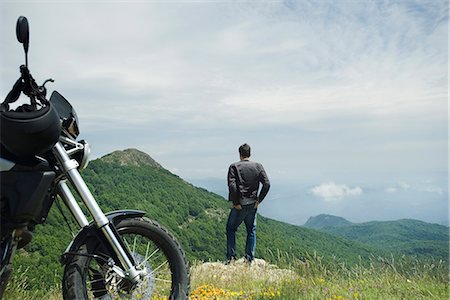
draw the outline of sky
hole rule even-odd
[[[56,82],[47,86],[50,92],[56,89],[67,98],[76,109],[80,122],[81,136],[91,144],[93,157],[99,157],[115,150],[136,148],[149,154],[166,168],[188,181],[226,196],[226,176],[229,164],[239,159],[237,149],[243,142],[252,145],[252,159],[263,163],[273,186],[260,210],[262,215],[301,225],[311,216],[323,213],[338,215],[354,222],[411,218],[448,225],[448,1],[442,1],[52,1],[0,1],[0,46],[1,68],[0,96],[4,98],[19,75],[19,65],[24,62],[23,51],[15,36],[15,22],[20,15],[26,16],[30,24],[29,67],[38,83],[50,77]]]

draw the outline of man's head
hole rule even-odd
[[[250,157],[251,153],[251,146],[246,143],[239,147],[239,152],[241,160],[242,159],[246,159]]]

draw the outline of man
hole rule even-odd
[[[245,253],[246,262],[251,263],[254,258],[256,243],[256,215],[258,207],[268,193],[270,187],[270,183],[267,175],[263,167],[260,163],[250,161],[251,148],[248,144],[244,144],[239,147],[240,161],[230,165],[228,173],[229,201],[233,201],[233,206],[230,212],[226,226],[227,246],[227,250],[226,254],[227,258],[226,264],[230,263],[236,259],[235,242],[236,244],[236,232],[241,223],[244,221],[247,231],[247,235]],[[263,186],[258,196],[260,182]]]

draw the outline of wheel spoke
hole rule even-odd
[[[103,277],[101,278],[89,281],[85,282],[88,284],[91,284],[97,282],[104,281],[104,278]]]
[[[145,256],[143,257],[147,257],[150,245],[150,242],[147,243],[147,244]]]
[[[145,258],[144,259],[141,263],[139,263],[138,267],[139,265],[139,267],[149,260],[151,257],[159,251],[159,248],[158,248],[151,254],[149,254],[151,255]]]
[[[165,283],[170,283],[173,281],[169,280],[158,278],[155,277],[154,279],[158,281],[167,282]]]
[[[165,261],[156,268],[151,272],[154,274],[156,274],[154,273],[168,262],[166,261]]]
[[[171,273],[170,269],[163,269],[159,270],[157,272],[153,272],[153,274],[164,275],[172,275],[172,271]]]
[[[125,237],[122,237],[122,238],[128,249],[130,249],[130,246],[127,241]]]
[[[135,253],[136,242],[137,236],[135,236],[134,239],[133,249],[132,253]]]

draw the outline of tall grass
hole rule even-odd
[[[442,260],[433,260],[419,259],[411,256],[391,257],[387,258],[371,256],[367,259],[360,258],[358,263],[352,265],[340,260],[335,257],[325,260],[314,252],[313,254],[306,253],[306,255],[300,259],[290,253],[277,251],[274,253],[268,250],[270,254],[269,261],[272,261],[280,267],[291,269],[296,271],[300,276],[307,277],[316,277],[318,276],[330,278],[340,278],[342,279],[366,276],[395,275],[411,280],[415,279],[439,282],[447,282],[449,278],[449,263]]]
[[[361,260],[354,264],[348,264],[335,258],[324,259],[315,253],[305,255],[300,259],[291,254],[274,251],[268,260],[276,265],[262,260],[258,260],[249,266],[241,260],[229,266],[225,266],[220,262],[193,262],[191,272],[191,283],[192,291],[190,299],[334,299],[449,299],[449,267],[447,263],[442,261],[425,261],[410,257],[391,258],[372,257],[368,260]],[[14,272],[12,280],[8,286],[4,299],[20,299],[27,300],[44,299],[49,300],[62,299],[60,283],[56,284],[50,289],[30,289],[36,279],[29,278],[27,269],[18,268]],[[155,295],[153,299],[164,299]]]
[[[36,278],[28,277],[28,268],[24,268],[21,266],[14,270],[9,283],[5,292],[3,299],[8,300],[39,300],[43,299],[50,300],[58,300],[62,299],[61,288],[61,283],[55,281],[55,284],[49,290],[35,283],[40,279]],[[37,288],[30,288],[30,286],[37,286]],[[55,275],[55,279],[60,277]]]
[[[449,299],[449,268],[446,262],[440,261],[425,261],[410,257],[390,258],[372,257],[368,260],[361,260],[357,263],[350,265],[335,258],[324,259],[315,253],[306,255],[300,259],[291,254],[277,251],[271,253],[270,261],[285,269],[279,269],[267,264],[263,268],[253,265],[249,267],[244,264],[230,267],[229,273],[235,275],[232,280],[217,280],[217,271],[223,269],[215,264],[209,272],[205,270],[204,265],[194,266],[193,272],[193,299],[214,299],[215,295],[220,295],[220,299],[382,299]],[[269,280],[265,272],[278,274],[278,280]]]

